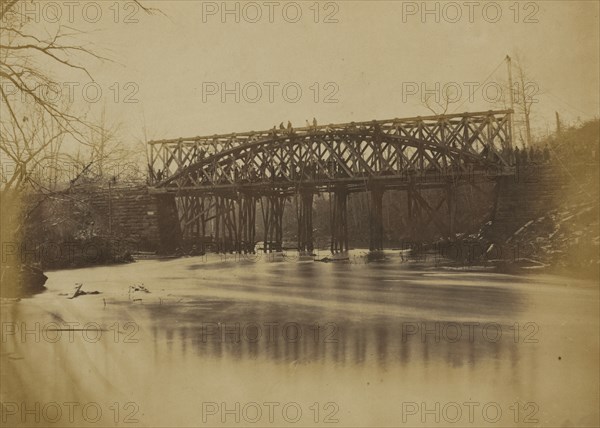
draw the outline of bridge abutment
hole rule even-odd
[[[172,252],[180,246],[182,241],[182,233],[179,220],[175,197],[167,194],[157,196],[157,204],[158,224],[160,243],[160,252]]]

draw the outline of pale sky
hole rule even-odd
[[[124,138],[139,138],[145,122],[150,140],[265,129],[289,120],[297,127],[314,117],[322,124],[431,114],[422,104],[422,84],[432,90],[452,82],[468,96],[469,82],[482,82],[496,69],[488,81],[503,84],[507,78],[505,55],[518,56],[527,72],[529,87],[538,103],[533,107],[536,128],[554,127],[554,111],[558,111],[565,120],[588,119],[599,115],[599,7],[596,1],[554,1],[520,2],[517,15],[514,1],[496,2],[483,13],[484,2],[473,2],[473,17],[464,2],[426,2],[429,8],[440,7],[440,23],[434,14],[421,16],[422,2],[382,1],[355,1],[319,2],[319,16],[315,17],[315,2],[257,2],[227,3],[230,8],[240,7],[240,22],[236,23],[234,14],[221,18],[222,2],[142,0],[144,4],[160,9],[162,13],[149,16],[123,2],[115,23],[114,1],[101,1],[103,16],[96,24],[81,20],[81,11],[76,11],[73,26],[91,32],[87,36],[98,50],[116,62],[90,63],[90,72],[103,90],[108,119],[123,123]],[[472,101],[450,106],[449,111],[476,111],[502,108],[489,100],[495,96],[493,86],[487,100],[477,91]],[[203,96],[203,86],[213,88],[213,82],[234,89],[237,81],[240,85],[240,103],[229,94],[223,103],[220,94]],[[257,98],[256,85],[264,90],[256,103],[249,102],[241,92],[245,84],[248,99]],[[134,103],[123,103],[123,97],[135,89]],[[337,103],[324,103],[324,97],[333,92]],[[303,13],[298,22],[292,24],[298,6]],[[303,91],[298,101],[292,102],[297,86]],[[138,23],[123,23],[129,12]],[[262,18],[253,23],[257,7],[261,9]],[[114,98],[114,83],[120,90],[117,104]],[[274,100],[269,102],[268,85],[272,85]],[[456,23],[446,21],[456,19],[457,5],[462,14]],[[329,13],[337,23],[322,22]],[[287,84],[289,98],[285,99],[281,89]],[[498,9],[503,14],[497,22],[492,22]],[[273,7],[273,23],[269,22],[269,7]],[[416,94],[406,94],[407,88],[418,89]]]

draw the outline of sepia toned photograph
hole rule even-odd
[[[596,0],[483,0],[479,1],[325,0],[0,0],[0,427],[600,427],[600,3]]]

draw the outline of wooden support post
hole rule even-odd
[[[215,209],[214,218],[214,222],[215,234],[214,239],[215,249],[217,253],[220,253],[222,244],[221,241],[221,216],[220,197],[215,196],[215,202],[214,211]]]
[[[236,213],[236,201],[232,198],[225,196],[215,196],[215,240],[217,252],[226,253],[236,251],[238,239],[238,227]]]
[[[279,194],[272,194],[261,199],[261,207],[263,216],[264,228],[264,244],[263,251],[281,251],[283,242],[283,215],[286,197]]]
[[[410,241],[414,241],[416,237],[415,229],[414,206],[413,195],[414,189],[411,183],[407,188],[406,192],[407,196],[407,214],[408,236]]]
[[[238,236],[238,223],[236,217],[236,211],[235,207],[236,203],[234,199],[226,198],[226,221],[228,233],[227,248],[228,252],[234,253],[238,249],[237,244],[239,243]]]
[[[451,183],[447,185],[446,193],[447,191],[446,200],[448,211],[448,237],[454,237],[455,231],[456,209],[456,186]]]
[[[238,252],[253,253],[255,245],[255,226],[256,204],[256,199],[254,195],[248,194],[239,194],[237,203],[239,212],[238,217],[239,222],[237,240],[236,244]]]
[[[312,223],[313,199],[313,189],[301,189],[298,198],[297,214],[298,220],[298,251],[301,253],[307,253],[312,254],[314,248],[313,245],[313,237],[312,233],[313,229]]]
[[[334,253],[348,251],[349,247],[348,242],[347,211],[347,198],[348,194],[347,189],[343,186],[338,186],[333,193],[333,200],[332,209],[330,217],[331,227],[331,252]]]
[[[283,243],[283,216],[285,205],[286,198],[283,196],[276,196],[274,202],[274,217],[275,221],[274,223],[275,229],[274,233],[275,237],[274,246],[275,251],[282,251]]]
[[[423,231],[424,219],[423,208],[420,202],[422,198],[414,182],[414,177],[411,177],[409,185],[407,189],[408,211],[409,233],[409,239],[414,242],[423,240]]]
[[[384,189],[381,187],[375,187],[370,189],[370,244],[370,251],[379,251],[383,250],[383,201]]]

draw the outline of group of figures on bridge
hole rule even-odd
[[[220,251],[254,252],[256,241],[256,207],[261,207],[264,235],[264,249],[281,249],[283,237],[283,213],[287,201],[294,199],[296,208],[298,250],[310,253],[313,249],[313,233],[312,216],[314,195],[326,193],[330,196],[331,252],[348,251],[348,195],[358,192],[369,192],[371,250],[380,250],[383,246],[382,198],[385,190],[406,190],[408,217],[421,225],[428,224],[440,230],[443,235],[452,234],[457,205],[455,195],[458,186],[466,184],[476,185],[478,179],[489,179],[490,167],[499,175],[514,173],[511,165],[522,160],[521,151],[511,149],[511,111],[490,111],[485,112],[318,126],[315,119],[312,126],[295,129],[289,123],[287,128],[263,131],[150,142],[150,187],[153,192],[169,195],[176,199],[183,235],[216,242]],[[442,189],[440,200],[433,202],[422,196],[423,189]]]
[[[529,150],[524,149],[520,150],[517,146],[514,150],[511,150],[510,158],[511,165],[519,165],[549,163],[551,159],[551,156],[549,146],[546,144],[543,149],[543,150],[538,147],[529,146]]]

